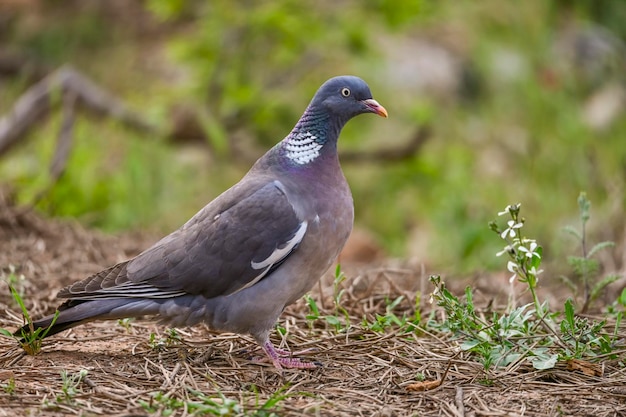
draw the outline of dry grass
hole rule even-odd
[[[0,416],[53,415],[166,415],[170,411],[179,416],[191,415],[193,403],[203,402],[199,393],[220,402],[223,396],[241,405],[240,414],[262,412],[265,403],[279,415],[392,416],[626,416],[626,368],[622,365],[626,355],[622,351],[618,359],[599,360],[600,373],[594,375],[568,370],[564,363],[548,371],[537,371],[523,364],[489,371],[458,348],[456,341],[423,331],[405,334],[391,328],[380,334],[361,328],[361,317],[384,311],[385,296],[410,295],[422,284],[420,271],[371,264],[349,274],[343,305],[351,314],[353,326],[345,333],[326,328],[320,319],[312,328],[305,317],[309,309],[302,300],[289,308],[278,324],[286,330],[282,337],[274,333],[274,342],[293,351],[315,348],[303,357],[321,361],[325,366],[311,371],[287,370],[283,373],[254,358],[262,355],[250,337],[212,333],[203,326],[178,330],[179,339],[168,344],[149,344],[152,332],[156,340],[167,339],[167,329],[147,320],[132,321],[128,328],[114,322],[93,323],[67,331],[46,341],[41,355],[25,356],[12,340],[0,338],[0,385]],[[36,317],[55,308],[54,293],[64,285],[113,262],[133,255],[152,240],[141,236],[106,237],[73,224],[44,221],[32,213],[17,211],[6,199],[0,202],[0,266],[5,273],[11,263],[28,279],[21,284],[28,306]],[[0,296],[0,327],[13,329],[22,323],[6,290]],[[62,372],[75,373],[89,371],[76,387],[76,393],[68,397],[63,390]],[[322,312],[333,310],[327,291],[315,294]],[[177,409],[153,398],[157,391],[181,401]],[[408,302],[400,305],[398,315],[413,308]]]

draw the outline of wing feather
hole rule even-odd
[[[59,293],[59,297],[75,299],[132,298],[166,298],[189,294],[201,294],[209,298],[233,293],[252,286],[270,274],[296,250],[306,234],[308,222],[299,219],[283,185],[277,181],[268,181],[258,184],[253,183],[246,187],[233,187],[198,213],[183,226],[131,260],[115,265],[64,289]]]

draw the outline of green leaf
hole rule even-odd
[[[623,305],[621,306],[626,306],[626,289],[625,287],[622,291],[622,292],[618,299],[619,304]]]
[[[392,302],[387,306],[387,311],[391,311],[394,309],[403,301],[404,297],[405,296],[399,296]]]
[[[466,300],[468,313],[472,314],[473,316],[474,312],[473,297],[472,291],[472,288],[468,285],[465,290]]]
[[[607,286],[621,278],[620,275],[614,274],[610,274],[594,285],[591,291],[590,298],[591,301],[595,300],[600,294]]]
[[[550,369],[554,368],[558,359],[558,355],[556,354],[548,355],[544,353],[540,353],[530,359],[532,364],[535,369],[539,370],[543,370]]]
[[[576,274],[584,279],[588,279],[590,275],[592,275],[599,270],[599,262],[596,260],[582,257],[574,256],[569,256],[567,259],[568,264],[571,266]]]
[[[568,324],[572,332],[575,328],[575,311],[573,302],[571,298],[568,298],[565,303],[564,305],[565,319]]]
[[[309,295],[306,296],[306,301],[310,310],[311,310],[313,317],[314,315],[313,319],[319,317],[319,310],[317,306],[316,301]]]
[[[26,307],[21,297],[18,292],[13,285],[9,284],[8,284],[12,296],[19,306],[26,322],[29,323],[31,322],[30,316]]]
[[[619,312],[617,315],[614,329],[613,336],[613,340],[614,340],[618,339],[621,322],[623,318],[623,312]],[[624,292],[626,292],[626,288],[625,287]]]
[[[341,325],[341,322],[339,318],[335,316],[328,315],[323,318],[327,321],[326,322],[334,326],[336,326]]]
[[[580,217],[584,225],[590,217],[589,211],[590,212],[591,203],[587,197],[585,192],[581,192],[579,195],[578,200],[579,209],[580,213]]]
[[[538,246],[535,252],[540,256],[533,256],[530,260],[530,266],[535,268],[538,270],[542,260],[543,251],[542,246]]]
[[[14,339],[16,337],[14,336],[13,336],[12,332],[9,331],[3,328],[0,328],[0,335]]]
[[[571,226],[568,225],[563,228],[564,231],[572,235],[578,239],[578,240],[582,240],[582,236],[580,232]]]
[[[615,243],[611,241],[606,241],[595,244],[589,252],[587,256],[589,258],[593,256],[594,254],[603,249],[609,247],[614,247]]]
[[[463,342],[460,346],[460,350],[467,351],[471,350],[480,344],[485,342],[475,339],[471,340],[467,340]]]

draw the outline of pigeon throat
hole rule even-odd
[[[284,156],[288,159],[299,165],[306,165],[319,157],[324,144],[325,140],[312,132],[307,130],[298,133],[294,132],[284,141],[283,146]]]
[[[331,117],[327,112],[309,107],[305,112],[292,131],[283,141],[281,145],[281,155],[296,166],[305,166],[316,160],[324,154],[336,148],[336,142],[342,127],[345,122],[338,122]]]

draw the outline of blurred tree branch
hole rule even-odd
[[[76,70],[68,66],[64,66],[47,76],[27,90],[18,100],[8,114],[0,118],[0,156],[4,154],[22,138],[27,135],[30,129],[47,116],[54,104],[61,104],[60,100],[55,100],[58,94],[64,99],[68,94],[74,97],[72,107],[76,106],[86,110],[95,115],[111,117],[133,129],[154,134],[159,132],[158,128],[146,121],[139,115],[131,111],[118,99],[100,87]],[[69,113],[73,115],[73,111]]]
[[[421,148],[431,136],[431,130],[429,126],[425,126],[420,128],[406,144],[395,148],[391,148],[368,151],[344,151],[340,153],[340,158],[343,163],[352,163],[391,162],[404,160],[409,158],[418,153]]]

